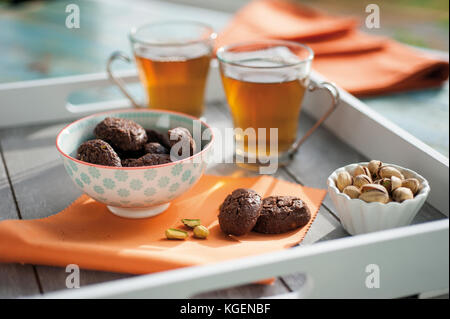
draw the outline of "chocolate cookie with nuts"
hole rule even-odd
[[[131,120],[120,118],[107,117],[94,128],[94,133],[97,138],[106,141],[116,148],[122,151],[140,151],[147,141],[147,135],[145,130],[142,126]]]
[[[112,147],[106,142],[102,140],[97,139],[87,141],[80,145],[77,151],[77,159],[86,162],[100,165],[120,167],[121,166],[121,161],[119,157]]]
[[[158,142],[151,142],[146,144],[145,144],[143,149],[145,153],[158,154],[168,154],[169,152],[169,150]]]
[[[163,164],[172,162],[171,161],[170,156],[167,154],[151,154],[149,153],[137,159],[123,159],[121,163],[123,167],[131,167],[150,166]]]
[[[278,234],[283,233],[305,226],[309,221],[311,217],[310,211],[306,204],[299,198],[291,196],[271,196],[263,199],[261,213],[253,230],[260,233],[271,234]]]
[[[218,217],[220,228],[224,233],[238,236],[243,235],[251,231],[255,225],[260,215],[262,199],[254,190],[241,188],[235,190],[229,195],[225,199],[219,208],[220,212]]]
[[[147,142],[149,143],[151,142],[155,142],[160,144],[165,147],[165,148],[170,149],[170,146],[169,141],[166,135],[162,134],[155,130],[150,129],[146,129],[147,138],[148,138]]]

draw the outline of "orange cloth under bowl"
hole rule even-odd
[[[153,218],[135,220],[118,217],[109,212],[105,205],[99,203],[84,195],[63,211],[47,218],[32,220],[8,220],[0,222],[0,261],[63,266],[70,264],[76,264],[83,268],[106,271],[139,274],[157,272],[176,268],[217,262],[280,250],[298,244],[304,237],[317,213],[326,191],[305,187],[266,176],[251,178],[239,178],[204,175],[194,187],[181,197],[173,201],[167,211]],[[301,229],[280,235],[266,235],[253,233],[240,237],[228,237],[221,232],[217,219],[219,206],[228,194],[239,187],[252,188],[264,197],[271,195],[292,195],[302,198],[311,210],[312,218],[309,224]],[[167,228],[182,228],[181,218],[200,218],[203,224],[209,228],[210,236],[205,240],[193,239],[192,232],[186,241],[167,240],[164,233]]]

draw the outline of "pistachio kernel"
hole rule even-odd
[[[201,239],[205,239],[207,238],[209,234],[209,230],[204,226],[202,225],[198,225],[200,226],[196,226],[193,231],[195,239],[196,238]]]
[[[183,240],[187,238],[188,237],[188,233],[185,231],[184,231],[177,229],[170,228],[166,230],[165,233],[167,239],[172,239]]]
[[[191,228],[195,228],[197,226],[201,225],[201,223],[200,219],[183,219],[181,220],[184,225]]]

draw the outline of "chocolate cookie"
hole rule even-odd
[[[127,167],[131,167],[150,166],[162,164],[169,163],[171,162],[170,157],[168,154],[147,154],[137,159],[123,159],[122,162],[122,166]]]
[[[82,161],[94,164],[109,166],[114,166],[118,167],[122,166],[121,161],[119,157],[112,147],[106,142],[102,140],[97,139],[87,141],[80,145],[77,151],[77,158]]]
[[[290,196],[271,196],[263,199],[261,212],[257,222],[253,230],[260,233],[273,234],[278,234],[290,231],[306,225],[309,221],[311,217],[310,210],[302,200],[298,198]]]
[[[158,154],[168,154],[169,152],[169,150],[159,143],[157,142],[152,142],[145,144],[144,151],[145,153]]]
[[[218,218],[221,229],[224,233],[238,236],[250,232],[255,225],[260,214],[262,200],[260,196],[254,191],[250,189],[236,189],[229,195],[226,198],[220,207],[220,212]]]
[[[122,151],[137,151],[141,149],[147,141],[147,135],[145,130],[143,127],[131,120],[119,118],[115,118],[107,117],[94,128],[94,133],[97,138],[106,141]]]
[[[193,155],[196,149],[196,145],[194,140],[189,130],[185,128],[181,127],[178,127],[168,130],[168,135],[170,147],[176,147],[175,151],[179,156],[188,157]],[[190,152],[187,154],[183,154],[183,152]]]
[[[121,159],[137,159],[147,154],[148,153],[143,150],[145,149],[141,149],[137,151],[122,151],[116,148],[115,149],[115,150],[118,155]]]
[[[146,133],[148,138],[147,142],[149,143],[152,142],[156,142],[164,146],[165,148],[170,149],[170,145],[167,136],[164,135],[154,130],[150,129],[146,129]]]

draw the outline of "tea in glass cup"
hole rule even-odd
[[[163,22],[146,25],[132,30],[130,34],[130,39],[138,70],[140,80],[145,90],[147,98],[147,107],[176,111],[199,117],[204,113],[204,96],[215,34],[209,26],[197,22],[175,21],[173,22]],[[123,85],[118,79],[114,78],[110,69],[110,65],[116,58],[131,61],[125,54],[119,52],[112,55],[108,67],[108,72],[113,79],[134,105],[138,104],[126,91]]]
[[[236,155],[241,158],[244,164],[254,164],[258,166],[274,158],[281,164],[287,163],[292,155],[309,135],[321,124],[337,105],[338,91],[332,84],[326,82],[311,87],[309,79],[313,57],[313,51],[305,45],[286,41],[265,40],[256,42],[236,44],[220,48],[217,53],[220,64],[221,78],[235,127]],[[333,97],[332,107],[328,111],[307,134],[303,140],[297,140],[298,123],[302,102],[306,92],[317,88],[326,89]]]

